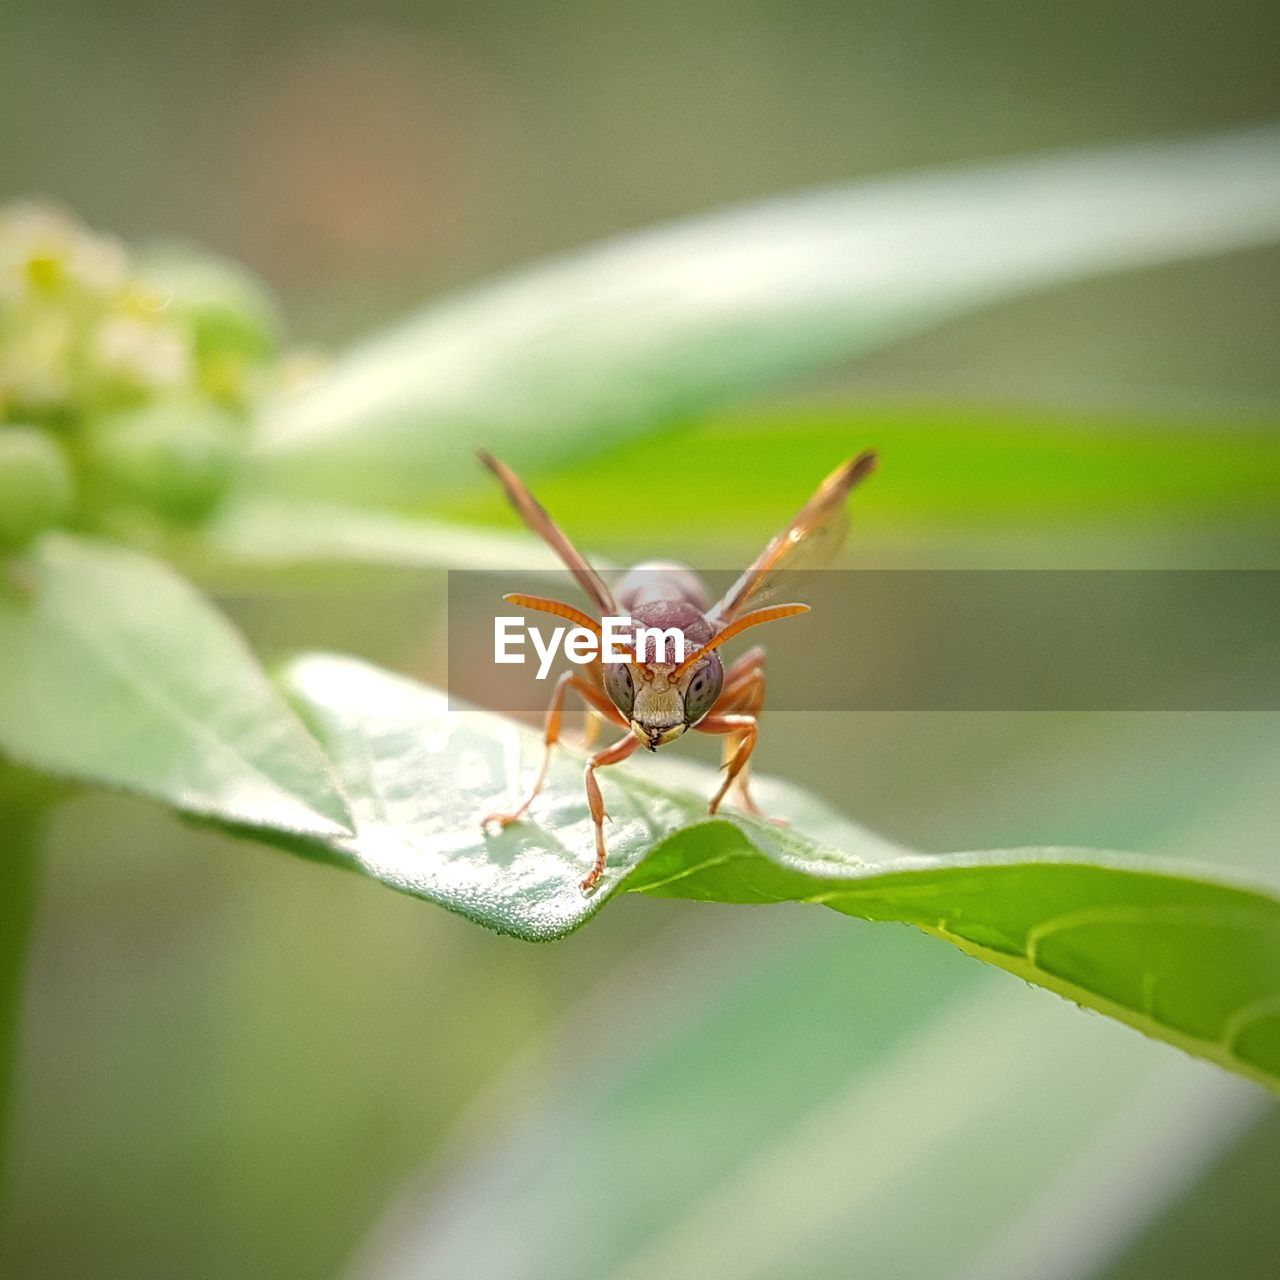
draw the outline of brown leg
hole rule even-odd
[[[739,773],[744,769],[754,748],[758,734],[758,722],[752,714],[710,714],[695,727],[702,732],[734,735],[737,743],[732,755],[726,762],[724,779],[709,805],[709,813],[714,814]]]
[[[595,830],[596,859],[592,870],[582,882],[580,886],[585,895],[591,893],[605,870],[607,854],[603,826],[606,815],[602,794],[594,773],[598,768],[614,764],[626,759],[640,746],[640,739],[630,732],[626,737],[590,757],[586,766],[584,776],[590,811]]]
[[[739,714],[749,716],[758,721],[763,707],[766,685],[764,648],[757,646],[743,655],[727,671],[724,689],[713,710],[713,714]],[[737,774],[737,793],[743,809],[756,816],[764,816],[750,791],[750,767],[744,762]],[[728,734],[725,741],[722,767],[727,767],[742,744],[743,736],[740,732]]]
[[[599,736],[600,728],[605,719],[588,705],[585,712],[579,746],[584,750],[589,750],[593,748]]]
[[[544,730],[544,751],[540,767],[529,793],[516,809],[507,813],[495,813],[485,816],[481,821],[482,828],[504,828],[522,818],[544,785],[552,753],[561,733],[565,700],[570,688],[579,693],[589,705],[614,722],[626,727],[626,723],[603,692],[571,672],[564,672],[558,680],[547,713]]]
[[[585,710],[579,747],[588,752],[593,749],[599,736],[602,722],[626,726],[625,720],[621,720],[611,701],[603,693],[603,664],[598,658],[591,663],[579,669],[579,673],[597,692],[609,708],[608,713],[602,711],[594,704],[588,701]]]
[[[736,704],[744,689],[758,679],[762,680],[765,666],[766,654],[763,646],[755,646],[742,655],[727,668],[721,694],[713,710],[717,712],[732,709],[728,704]]]

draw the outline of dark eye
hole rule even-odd
[[[615,705],[624,716],[630,717],[634,702],[634,683],[629,667],[626,663],[611,663],[606,662],[603,667],[604,673],[603,678],[606,691]]]
[[[723,683],[723,668],[717,654],[713,652],[697,667],[684,695],[685,717],[687,723],[692,724],[702,719],[712,708],[719,697]]]

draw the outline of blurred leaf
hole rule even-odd
[[[1218,421],[1167,423],[1126,420],[1073,420],[943,408],[796,408],[711,421],[682,436],[681,455],[705,463],[663,469],[661,519],[656,524],[619,521],[618,505],[627,477],[642,473],[650,453],[645,442],[626,442],[606,453],[536,476],[536,495],[582,543],[637,544],[653,555],[655,540],[736,542],[749,555],[791,515],[837,462],[864,447],[875,446],[882,457],[882,474],[856,495],[856,521],[860,529],[1019,525],[1160,527],[1194,521],[1251,521],[1274,526],[1280,519],[1280,433],[1274,424],[1242,425]],[[510,519],[504,499],[477,471],[478,489],[447,504],[445,513],[468,520]]]
[[[1280,1090],[1280,899],[1273,893],[1137,858],[1069,850],[1017,850],[937,856],[911,853],[842,819],[796,790],[775,784],[764,787],[764,804],[794,821],[793,832],[738,815],[707,819],[704,798],[713,787],[709,771],[651,760],[604,774],[611,858],[600,892],[586,900],[578,888],[593,842],[578,758],[559,752],[532,820],[490,837],[480,832],[480,817],[509,802],[540,748],[539,735],[484,712],[450,712],[443,695],[353,660],[319,655],[296,660],[283,674],[285,685],[331,754],[357,823],[356,836],[328,842],[332,852],[393,888],[428,899],[502,932],[528,939],[557,938],[582,924],[619,890],[744,904],[809,900],[864,919],[905,921],[945,939],[965,952]]]
[[[319,383],[266,415],[255,471],[264,488],[310,498],[425,508],[473,477],[470,449],[482,442],[516,466],[563,461],[759,392],[992,301],[1074,278],[1268,242],[1280,233],[1280,129],[1262,128],[1189,141],[1124,146],[892,178],[760,203],[639,234],[534,268],[516,278],[441,304],[353,350]]]
[[[302,564],[345,563],[394,565],[417,568],[525,569],[531,571],[562,570],[561,562],[542,543],[528,535],[336,504],[309,503],[250,495],[230,503],[203,532],[199,553],[208,560],[281,568]]]
[[[138,554],[80,538],[53,534],[40,542],[28,560],[12,563],[13,579],[0,590],[0,749],[14,760],[59,777],[129,789],[166,802],[187,813],[281,833],[325,838],[349,830],[349,816],[320,750],[279,695],[238,634],[197,592],[163,565]]]
[[[396,1208],[349,1275],[354,1280],[463,1275],[523,1280],[617,1277],[916,1277],[1018,1280],[1048,1272],[1061,1279],[1094,1277],[1268,1107],[1245,1084],[970,965],[902,930],[832,930],[818,921],[755,933],[753,945],[663,941],[663,955],[617,973],[613,986],[562,1030],[545,1063],[519,1061],[503,1085],[480,1100],[460,1143]],[[527,1098],[531,1074],[543,1087],[513,1123],[507,1104]]]
[[[1280,549],[1274,535],[1280,511],[1280,433],[1270,424],[1044,418],[974,410],[797,407],[699,423],[682,436],[680,456],[707,464],[664,467],[660,520],[618,519],[628,477],[643,473],[650,460],[646,441],[627,441],[605,453],[532,477],[536,494],[582,545],[633,549],[637,555],[701,556],[704,567],[727,554],[740,565],[789,518],[836,461],[871,443],[884,459],[883,475],[857,495],[854,515],[859,535],[949,536],[959,527],[983,529],[978,558],[986,568],[1015,554],[1031,563],[1058,531],[1087,529],[1096,536],[1127,539],[1123,548],[1140,563],[1160,551],[1151,543],[1166,538],[1165,559],[1181,566],[1272,563]],[[203,531],[191,570],[204,578],[229,567],[278,569],[301,565],[379,564],[423,568],[559,570],[560,564],[533,535],[490,525],[519,523],[489,475],[476,463],[473,490],[444,503],[436,518],[250,493],[229,503]],[[1066,553],[1075,568],[1087,554],[1077,540]],[[963,548],[953,537],[935,554],[953,557]],[[1193,522],[1199,536],[1189,545],[1183,530]],[[604,570],[610,564],[594,550],[591,560]]]

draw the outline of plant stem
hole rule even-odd
[[[48,809],[46,789],[39,783],[32,787],[30,778],[0,766],[0,1171],[3,1175],[7,1133],[12,1111],[11,1093],[15,1072],[22,1003],[22,982],[27,945],[35,906],[39,841]]]

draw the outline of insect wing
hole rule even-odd
[[[867,451],[840,466],[825,479],[810,500],[784,529],[772,539],[761,554],[734,584],[708,615],[709,621],[718,626],[732,623],[752,601],[761,602],[769,597],[783,571],[818,569],[830,563],[844,542],[849,524],[846,502],[851,490],[876,468],[877,454]]]
[[[612,593],[606,583],[572,543],[516,474],[498,459],[484,450],[479,450],[479,458],[498,478],[510,502],[529,528],[546,542],[562,561],[604,615],[615,615],[618,611]]]

